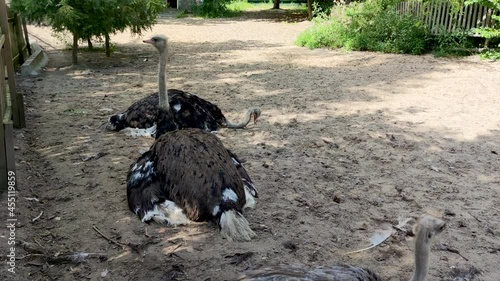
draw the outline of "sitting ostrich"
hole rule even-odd
[[[230,240],[250,240],[255,236],[243,214],[243,210],[254,206],[257,193],[255,186],[240,162],[232,152],[226,149],[219,138],[205,130],[194,128],[185,128],[177,122],[174,113],[175,104],[169,101],[169,97],[165,84],[165,76],[159,75],[159,103],[157,117],[157,138],[149,150],[140,156],[136,162],[131,165],[127,177],[127,196],[129,208],[144,222],[153,221],[170,225],[179,225],[186,224],[190,221],[199,221],[214,220],[220,227],[222,236]],[[163,37],[156,41],[154,36],[150,42],[163,53],[167,40]],[[160,64],[161,69],[165,64]]]
[[[241,122],[234,122],[227,119],[218,106],[196,95],[181,90],[169,89],[168,93],[170,105],[173,110],[174,118],[178,128],[198,128],[209,131],[215,131],[221,128],[229,128],[238,129],[243,128],[253,119],[255,124],[261,113],[260,107],[252,107],[246,110],[245,116]],[[134,103],[125,111],[117,114],[110,117],[106,126],[107,129],[113,131],[120,131],[126,129],[125,133],[138,136],[145,135],[154,135],[156,128],[159,99],[159,93],[154,93]],[[159,76],[164,78],[166,74],[167,52],[167,48],[160,50],[160,66],[165,66],[159,68]],[[167,47],[167,38],[162,35],[155,35],[151,39],[142,41],[151,44],[155,46],[160,44]],[[164,82],[166,87],[166,79],[162,79]]]
[[[297,281],[380,281],[384,280],[371,270],[349,265],[335,265],[330,267],[320,266],[312,268],[307,268],[295,266],[288,266],[266,267],[245,272],[243,276],[239,277],[238,281],[278,281],[280,280]],[[423,215],[419,220],[417,224],[415,240],[415,250],[414,254],[415,260],[415,268],[411,281],[425,281],[428,272],[430,248],[431,246],[431,239],[442,232],[445,227],[445,222],[429,215]]]

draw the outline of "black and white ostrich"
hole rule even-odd
[[[324,281],[328,280],[333,281],[383,281],[384,279],[371,270],[355,266],[339,264],[331,266],[317,266],[312,268],[296,266],[289,266],[285,265],[270,267],[266,267],[250,270],[246,272],[236,280],[238,281],[276,281],[280,280],[295,281]],[[429,258],[432,238],[441,233],[445,227],[445,222],[440,219],[427,215],[422,215],[418,222],[416,229],[414,259],[415,257],[414,272],[411,281],[425,281],[426,279],[429,267]]]
[[[253,118],[255,124],[261,113],[260,107],[252,107],[246,110],[244,119],[240,122],[234,122],[227,119],[218,106],[196,95],[181,90],[169,89],[167,92],[171,109],[178,128],[198,128],[209,131],[215,131],[221,128],[227,128],[240,129],[245,127]],[[113,131],[120,131],[125,129],[126,134],[138,136],[144,135],[148,136],[154,134],[157,121],[158,103],[162,96],[158,93],[154,93],[134,103],[125,111],[117,114],[110,117],[106,125],[107,129]],[[166,37],[162,35],[157,35],[150,39],[154,42],[146,42],[149,43],[159,43],[166,42]],[[166,66],[167,60],[167,50],[160,53],[160,63]],[[166,89],[166,78],[163,82]],[[166,75],[165,66],[163,75]]]
[[[161,223],[172,225],[187,224],[190,220],[199,221],[214,220],[220,226],[222,236],[230,240],[250,240],[255,235],[242,213],[243,209],[255,206],[256,189],[252,181],[236,156],[224,147],[221,141],[214,135],[204,130],[196,128],[184,128],[177,120],[167,93],[164,73],[167,48],[167,38],[162,36],[156,36],[148,40],[144,41],[156,47],[162,55],[159,66],[159,104],[157,116],[157,132],[158,136],[151,148],[141,156],[136,162],[131,165],[127,177],[127,194],[129,207],[144,222],[152,220]]]

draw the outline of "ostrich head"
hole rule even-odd
[[[425,235],[421,235],[425,239],[426,243],[429,243],[432,238],[441,233],[444,229],[446,225],[447,224],[443,221],[429,215],[422,215],[417,226],[416,232],[420,232]]]
[[[260,117],[261,113],[261,109],[257,107],[253,107],[255,108],[251,108],[252,116],[254,120],[254,124],[258,123],[257,122],[258,117]]]
[[[155,35],[149,39],[145,40],[142,41],[145,43],[147,43],[152,45],[161,53],[162,53],[166,50],[168,41],[168,39],[166,36],[162,35]]]

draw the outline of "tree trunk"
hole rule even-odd
[[[111,53],[110,48],[110,39],[109,34],[106,34],[105,37],[105,49],[106,57],[110,57]]]
[[[280,0],[273,0],[273,9],[280,9]]]
[[[88,47],[89,50],[92,50],[93,49],[92,40],[91,42],[91,37],[89,37],[91,36],[87,37]]]
[[[72,61],[73,65],[76,65],[78,62],[77,54],[78,52],[78,37],[76,33],[73,33],[73,38],[72,55]]]
[[[312,6],[313,0],[307,0],[308,12],[308,19],[311,20],[312,20],[313,15],[312,14]]]

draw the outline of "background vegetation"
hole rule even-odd
[[[73,37],[73,64],[77,64],[78,39],[88,39],[90,45],[90,38],[95,37],[100,38],[104,37],[105,43],[106,55],[110,57],[110,35],[119,31],[124,31],[127,27],[135,34],[139,34],[143,31],[151,27],[156,21],[157,16],[165,7],[165,0],[11,0],[11,9],[25,17],[31,22],[48,24],[57,32],[69,31]]]
[[[331,12],[320,5],[314,7],[316,17],[313,19],[314,25],[300,34],[296,41],[297,45],[313,48],[325,47],[336,48],[342,48],[348,50],[373,51],[412,54],[416,55],[431,52],[439,56],[458,55],[467,55],[477,52],[478,48],[473,47],[482,47],[480,43],[472,38],[465,32],[442,32],[438,35],[431,35],[428,28],[419,17],[409,14],[398,14],[393,7],[401,0],[368,0],[364,2],[351,3],[347,6],[334,6]],[[485,47],[498,47],[498,39],[500,35],[500,6],[500,0],[468,0],[465,4],[479,3],[494,9],[493,18],[496,22],[492,28],[486,28],[474,30],[486,39]],[[450,1],[454,10],[460,10],[461,1]],[[483,57],[495,57],[496,50],[489,49]]]

